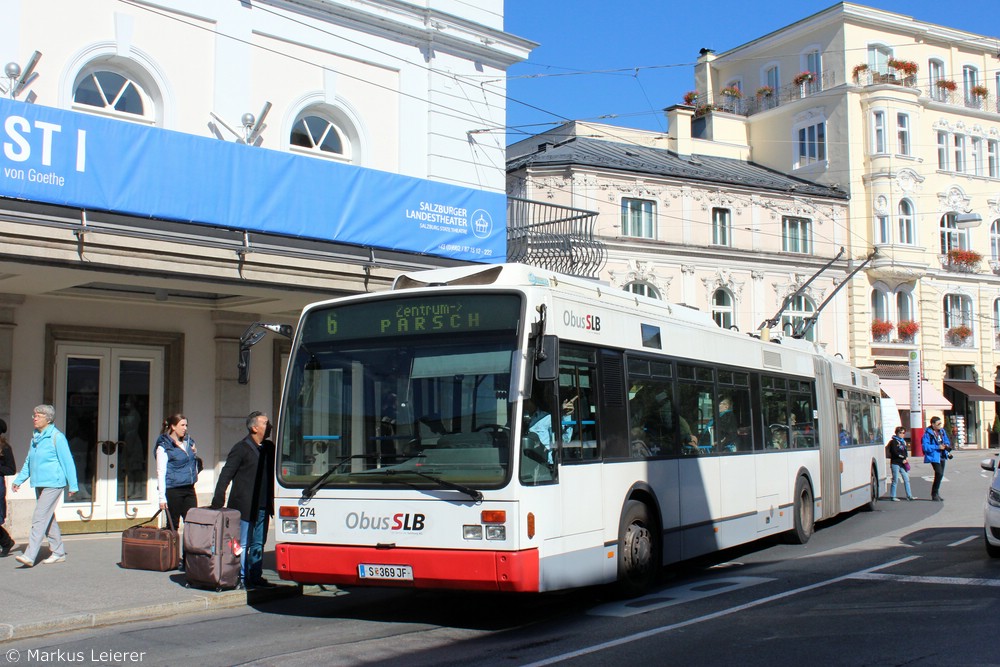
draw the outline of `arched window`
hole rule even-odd
[[[153,95],[159,95],[138,71],[129,71],[136,69],[118,66],[114,59],[92,63],[78,74],[73,90],[73,106],[79,111],[97,113],[135,122],[146,122],[151,124],[156,122],[157,110]]]
[[[804,71],[808,71],[814,74],[813,78],[805,84],[806,92],[813,93],[822,90],[822,78],[823,76],[821,52],[817,49],[811,49],[802,55],[802,63]]]
[[[898,237],[897,242],[901,244],[913,245],[915,243],[913,207],[910,201],[906,199],[902,199],[899,203],[898,208]]]
[[[1000,342],[1000,299],[995,299],[993,303],[993,329],[994,339]]]
[[[624,288],[627,291],[644,296],[656,299],[662,299],[657,289],[649,283],[637,281],[626,284]]]
[[[979,84],[979,72],[978,68],[972,65],[965,65],[963,68],[963,87],[965,98],[966,106],[973,108],[980,108],[980,99],[973,93],[973,89]]]
[[[897,322],[910,321],[915,321],[916,317],[913,308],[913,303],[912,294],[907,291],[900,291],[896,293],[896,312]]]
[[[995,261],[1000,261],[1000,219],[996,219],[991,225],[990,232],[990,242],[991,258]]]
[[[890,320],[888,305],[888,297],[885,291],[878,288],[874,288],[871,293],[871,315],[873,319],[886,320]]]
[[[944,101],[948,99],[948,91],[943,87],[936,85],[938,81],[944,80],[945,76],[944,62],[939,59],[933,58],[928,61],[928,68],[931,98],[938,101]]]
[[[948,294],[944,296],[943,307],[943,316],[944,328],[947,330],[962,326],[972,328],[972,302],[971,298],[965,295],[957,294]]]
[[[886,74],[889,72],[888,60],[892,57],[892,50],[887,46],[879,44],[872,44],[868,46],[868,66],[873,73]]]
[[[289,146],[292,151],[344,162],[354,162],[356,158],[356,148],[358,141],[358,134],[344,114],[335,108],[327,105],[316,105],[301,111],[292,126],[289,138]]]
[[[957,228],[956,219],[956,213],[950,212],[941,217],[940,224],[940,246],[941,250],[940,254],[945,255],[951,250],[956,249],[968,249],[968,234],[967,230],[961,230]]]
[[[715,291],[712,298],[712,316],[719,327],[726,329],[731,328],[734,324],[733,298],[727,289],[721,288]]]
[[[790,303],[782,315],[781,324],[781,330],[784,335],[788,335],[802,327],[805,319],[813,314],[815,310],[815,304],[806,296],[800,295],[791,299]],[[814,324],[809,330],[804,337],[806,340],[815,341],[815,334],[818,324]]]

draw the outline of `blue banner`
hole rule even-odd
[[[0,166],[0,196],[75,207],[329,241],[480,262],[503,262],[506,254],[506,195],[487,192],[312,158],[15,101],[0,99]]]

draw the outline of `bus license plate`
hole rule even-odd
[[[362,579],[373,579],[390,580],[413,581],[412,567],[405,565],[362,564],[361,564],[358,565],[359,577]]]

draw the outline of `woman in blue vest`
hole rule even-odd
[[[164,421],[161,433],[156,442],[156,457],[159,503],[160,508],[168,511],[175,529],[179,528],[180,519],[184,517],[188,510],[198,505],[194,486],[199,472],[196,445],[188,435],[188,421],[184,415],[178,413],[169,417]]]

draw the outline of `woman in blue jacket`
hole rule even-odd
[[[58,524],[55,520],[54,513],[64,490],[68,487],[71,500],[77,494],[78,486],[75,466],[65,435],[54,427],[55,411],[52,405],[39,405],[33,409],[33,421],[34,431],[26,459],[11,488],[15,493],[29,477],[36,492],[37,501],[33,515],[28,545],[22,555],[14,558],[25,567],[34,566],[43,537],[47,538],[52,554],[42,562],[49,564],[65,562],[65,550]]]
[[[922,446],[924,454],[924,462],[931,464],[934,471],[934,479],[931,491],[931,499],[935,501],[943,501],[943,498],[938,494],[944,475],[946,460],[951,457],[951,444],[940,418],[935,416],[931,419],[929,428],[925,430],[922,440]]]

